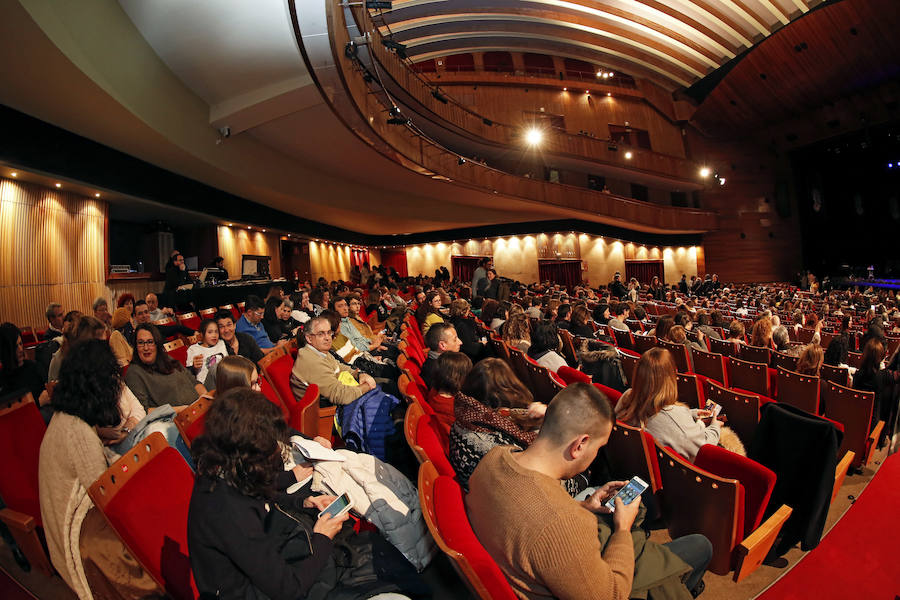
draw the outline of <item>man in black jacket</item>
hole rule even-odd
[[[223,309],[216,312],[215,319],[219,329],[220,338],[225,342],[226,349],[229,355],[239,355],[251,360],[255,365],[263,357],[263,353],[253,337],[248,334],[235,331],[235,327],[233,314],[228,309]]]
[[[608,284],[608,288],[611,296],[620,299],[624,298],[627,294],[627,289],[625,285],[621,282],[621,277],[620,272],[616,272],[613,281]]]

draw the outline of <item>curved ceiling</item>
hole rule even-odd
[[[561,56],[576,56],[639,77],[649,79],[670,90],[688,87],[819,4],[821,0],[668,0],[664,3],[650,0],[395,0],[392,9],[374,13],[383,19],[382,31],[405,45],[411,61],[419,61],[441,55],[501,48],[521,50]]]

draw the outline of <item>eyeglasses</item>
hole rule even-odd
[[[334,332],[330,330],[325,330],[327,331],[324,331],[313,333],[308,334],[315,337],[327,336],[332,337],[334,336]]]
[[[140,346],[142,345],[146,346],[153,345],[155,344],[154,340],[150,339],[152,340],[138,340],[137,339],[136,344]]]

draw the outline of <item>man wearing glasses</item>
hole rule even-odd
[[[287,343],[287,340],[282,340],[276,345],[270,339],[262,323],[261,323],[265,310],[265,305],[262,299],[254,295],[249,295],[245,304],[245,311],[236,324],[235,331],[238,333],[244,333],[250,335],[257,344],[262,352],[266,354],[278,346]]]
[[[306,324],[305,335],[306,345],[299,350],[291,375],[291,388],[297,398],[303,397],[309,384],[317,384],[321,395],[336,405],[348,405],[367,392],[376,387],[376,382],[371,376],[339,362],[330,352],[334,333],[328,319],[323,317],[315,317]]]

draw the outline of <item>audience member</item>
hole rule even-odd
[[[569,330],[571,325],[570,314],[572,311],[572,306],[567,303],[562,303],[557,309],[556,317],[554,320],[558,329],[564,329]]]
[[[148,293],[145,298],[149,310],[151,322],[161,320],[167,317],[170,317],[174,315],[174,311],[169,308],[161,308],[158,303],[158,296],[154,293]]]
[[[364,336],[360,330],[353,322],[350,317],[350,311],[348,299],[339,297],[333,300],[332,307],[339,317],[339,330],[342,335],[346,337],[356,350],[360,352],[366,352],[375,353],[381,350],[384,337],[383,335],[375,336],[371,339]],[[358,314],[359,303],[357,300],[356,305]]]
[[[219,329],[215,319],[204,319],[199,326],[199,340],[187,348],[186,365],[196,377],[197,382],[202,383],[207,390],[215,389],[215,373],[217,364],[228,355],[224,340],[220,339]]]
[[[416,311],[416,319],[423,335],[426,335],[430,327],[435,324],[444,322],[443,316],[440,312],[441,305],[440,297],[437,292],[432,291],[427,294],[425,298],[424,303],[420,305]]]
[[[741,322],[736,319],[729,324],[726,340],[732,342],[735,346],[735,351],[739,353],[740,346],[745,344],[745,327]]]
[[[290,300],[282,298],[278,296],[271,296],[265,302],[264,315],[262,320],[262,324],[270,341],[275,345],[283,340],[289,340],[294,338],[298,329],[300,324],[291,317],[293,306]]]
[[[224,342],[226,349],[227,355],[239,355],[244,357],[257,364],[264,354],[256,342],[255,338],[249,334],[238,332],[237,333],[232,312],[226,309],[221,309],[215,315],[215,319],[219,329],[219,337]]]
[[[235,328],[236,332],[250,335],[264,354],[268,353],[278,346],[286,344],[286,340],[281,340],[274,342],[270,339],[264,326],[261,322],[265,313],[265,305],[259,297],[251,294],[246,300],[244,313],[238,320]]]
[[[216,399],[207,415],[204,434],[195,440],[193,447],[198,473],[188,512],[188,548],[197,588],[201,594],[218,595],[222,589],[235,597],[299,598],[324,597],[331,592],[349,594],[351,590],[341,584],[342,578],[351,576],[352,570],[341,568],[352,540],[343,539],[343,550],[333,540],[348,524],[348,512],[336,517],[318,516],[336,497],[326,495],[315,496],[306,485],[291,496],[283,492],[306,477],[302,465],[285,472],[283,456],[289,433],[280,411],[259,392],[246,389],[232,389]],[[372,577],[355,583],[352,596],[368,597],[400,589],[381,578],[399,575],[395,572],[382,573],[369,566]],[[387,543],[378,545],[382,559],[394,549]],[[355,560],[372,560],[354,551]],[[299,529],[308,533],[298,536],[293,533]]]
[[[164,349],[162,337],[157,327],[151,324],[141,324],[136,329],[136,343],[132,360],[126,374],[126,383],[148,411],[170,404],[173,408],[190,405],[201,395],[206,393],[206,389],[180,363],[169,356]]]
[[[468,356],[471,360],[476,362],[486,355],[486,345],[483,341],[483,335],[471,314],[470,305],[467,300],[460,298],[450,302],[450,310],[449,323],[453,325],[461,344],[460,351]]]
[[[596,340],[585,339],[578,352],[579,370],[591,377],[592,382],[601,384],[619,391],[625,391],[628,385],[616,347]]]
[[[23,341],[20,330],[12,323],[3,323],[0,327],[0,390],[7,392],[18,390],[29,392],[37,404],[42,394],[46,380],[45,375],[34,361],[26,359]]]
[[[608,400],[593,386],[576,382],[558,394],[550,405],[539,435],[521,453],[510,447],[498,447],[488,452],[471,477],[471,490],[466,498],[467,512],[476,535],[502,570],[519,597],[580,598],[624,600],[651,592],[651,597],[685,597],[685,587],[699,595],[701,580],[712,554],[711,543],[702,535],[688,535],[661,546],[649,540],[636,521],[641,504],[639,500],[626,505],[617,497],[611,518],[605,504],[627,481],[611,481],[598,489],[580,503],[565,494],[559,482],[582,472],[593,463],[599,449],[607,443],[613,420]]]
[[[703,444],[719,444],[723,426],[720,420],[714,419],[706,426],[701,419],[710,417],[710,411],[694,409],[678,402],[678,393],[674,361],[667,350],[657,347],[644,352],[637,364],[632,381],[632,387],[623,394],[616,406],[617,419],[632,426],[645,428],[659,444],[670,447],[692,462]],[[723,446],[740,454],[746,454],[736,435],[732,434]]]
[[[436,362],[441,354],[448,351],[459,352],[462,346],[462,343],[454,327],[447,323],[436,323],[425,336],[425,342],[429,350],[428,354],[421,368],[420,375],[425,383],[429,388],[433,387],[433,372],[436,368]]]
[[[772,348],[772,323],[770,317],[762,317],[754,323],[752,330],[750,345],[756,347]]]
[[[594,337],[594,329],[590,323],[591,315],[587,307],[583,304],[578,304],[573,308],[569,329],[570,333],[574,336],[588,338]]]
[[[64,336],[63,342],[60,348],[51,360],[48,372],[48,381],[54,382],[58,379],[61,366],[72,347],[79,342],[94,339],[106,340],[106,328],[103,323],[91,316],[78,316],[68,328]]]
[[[42,340],[48,341],[63,336],[64,311],[62,305],[52,301],[46,308],[45,315],[49,325],[42,336]]]
[[[460,390],[465,379],[472,368],[472,362],[467,355],[460,352],[447,351],[441,354],[436,363],[432,378],[432,386],[428,391],[427,404],[432,408],[437,419],[447,435],[455,419],[454,409],[455,397]]]
[[[119,426],[122,416],[118,407],[123,388],[121,371],[107,343],[99,339],[81,342],[62,365],[52,401],[54,413],[41,444],[38,477],[43,528],[51,561],[62,578],[80,598],[90,598],[101,589],[109,593],[109,597],[137,598],[162,592],[125,547],[87,495],[87,489],[110,467],[96,429]]]
[[[614,275],[613,281],[609,283],[607,287],[611,297],[621,300],[626,296],[627,290],[625,286],[621,281],[621,274],[617,271]]]
[[[297,398],[301,398],[310,384],[316,384],[319,388],[321,396],[334,405],[348,405],[377,386],[375,380],[366,373],[355,370],[340,362],[330,354],[334,333],[328,319],[320,315],[312,319],[307,323],[304,335],[306,344],[299,350],[292,372],[290,381],[292,390]]]
[[[885,428],[877,445],[882,446],[892,432],[892,426],[897,414],[897,391],[900,386],[900,371],[884,368],[885,346],[876,337],[868,340],[863,350],[860,366],[853,378],[853,388],[862,391],[874,392],[874,403],[872,420],[870,424],[870,432],[879,419],[885,422]],[[895,361],[890,360],[892,367]]]
[[[509,303],[505,301],[499,303],[489,324],[485,321],[491,330],[499,333],[508,316],[508,309]]]
[[[109,311],[108,303],[106,299],[99,296],[92,304],[93,316],[105,324],[105,326],[110,327],[112,316]]]
[[[183,285],[188,285],[192,283],[192,279],[186,267],[183,255],[178,252],[173,258],[171,263],[166,266],[165,270],[166,278],[164,288],[164,292],[171,292],[176,290]]]
[[[535,326],[531,334],[531,345],[528,349],[528,355],[540,365],[548,368],[551,372],[556,373],[560,366],[567,366],[566,362],[560,353],[562,346],[556,325],[552,322],[540,321]]]
[[[481,295],[481,291],[482,287],[481,282],[487,278],[487,270],[491,262],[491,258],[483,258],[479,260],[477,267],[474,272],[471,286],[472,294],[473,298]]]
[[[838,335],[833,338],[826,349],[823,359],[823,363],[828,365],[847,369],[849,374],[852,376],[856,373],[856,368],[851,367],[847,364],[849,353],[849,340],[847,335]]]
[[[819,344],[809,344],[803,348],[799,355],[796,365],[795,371],[800,374],[818,377],[824,360],[824,352]]]
[[[772,330],[772,340],[775,350],[783,354],[791,356],[799,356],[800,348],[796,346],[792,346],[790,342],[789,331],[784,325],[779,325]]]
[[[124,307],[120,307],[114,312],[110,323],[109,340],[110,346],[120,365],[123,366],[129,363],[133,352],[133,346],[135,337],[135,330],[128,309]]]
[[[480,287],[478,295],[485,298],[498,299],[499,295],[499,281],[496,270],[493,267],[487,270],[485,278],[480,280],[479,285]]]
[[[628,327],[624,322],[629,316],[629,308],[627,303],[623,301],[610,305],[610,311],[611,317],[607,323],[609,327],[620,330],[628,331]]]
[[[503,341],[513,347],[517,348],[526,353],[531,345],[530,325],[528,319],[524,313],[514,315],[509,318],[504,325],[502,332]]]

